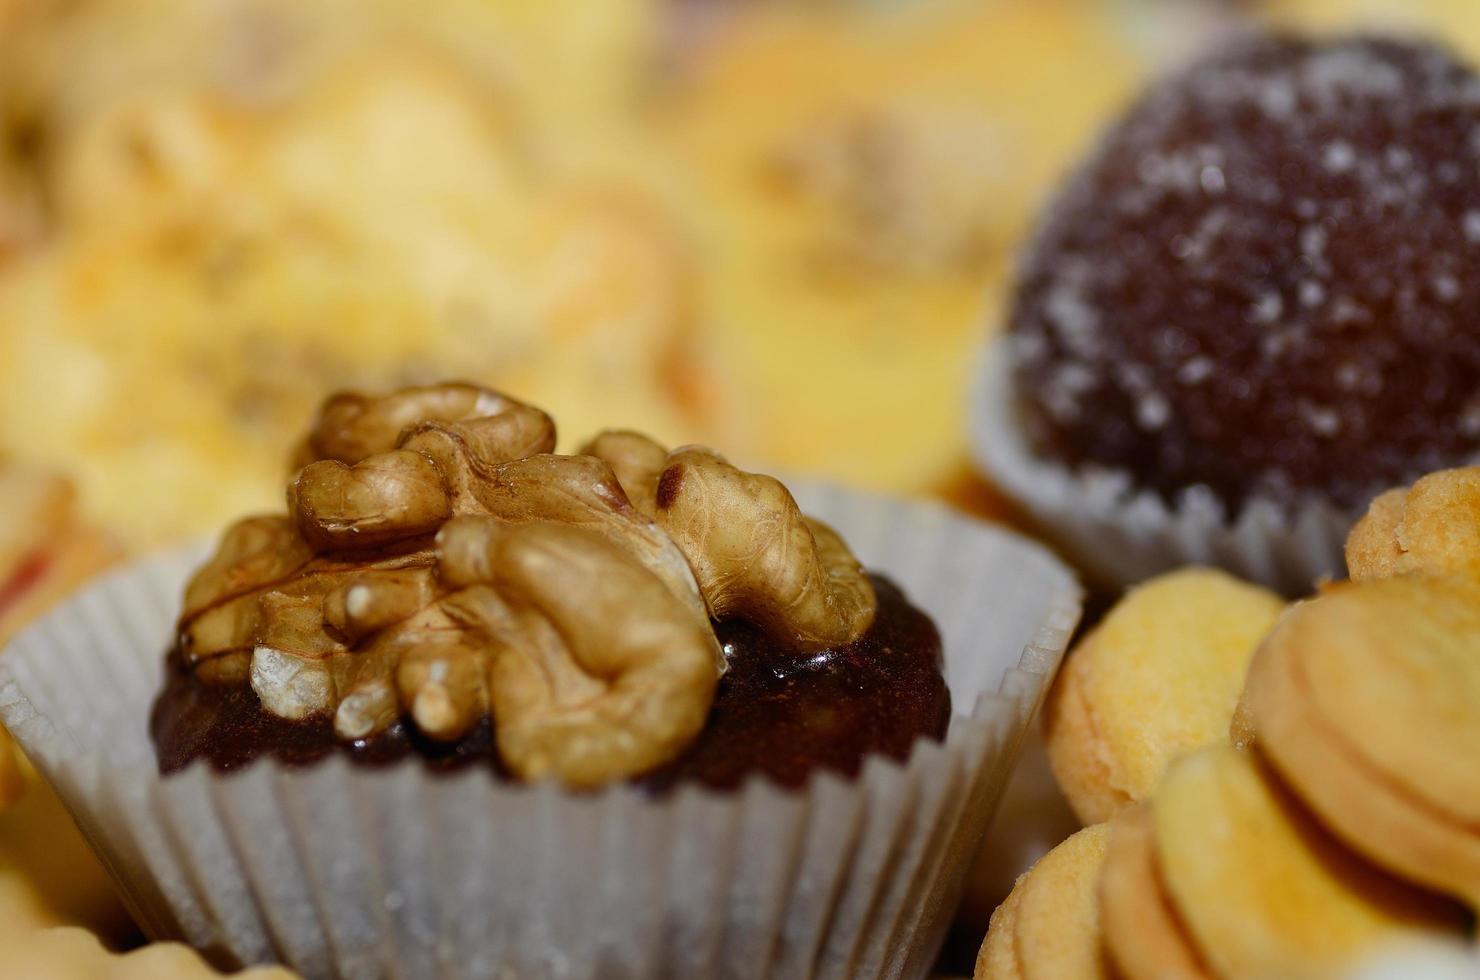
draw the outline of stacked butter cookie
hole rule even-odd
[[[1044,722],[1051,763],[1066,797],[1089,828],[1069,839],[1025,875],[994,917],[977,966],[977,978],[1050,976],[1146,978],[1345,977],[1372,961],[1412,948],[1473,941],[1473,911],[1480,903],[1480,699],[1480,468],[1438,472],[1378,498],[1347,541],[1351,580],[1327,585],[1317,596],[1284,609],[1278,598],[1217,573],[1191,570],[1169,574],[1135,589],[1079,644],[1051,694]]]

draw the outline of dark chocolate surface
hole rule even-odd
[[[1090,464],[1128,472],[1137,483],[1173,499],[1182,487],[1205,484],[1233,507],[1259,496],[1290,505],[1316,497],[1359,508],[1375,493],[1429,471],[1470,461],[1480,447],[1480,200],[1480,81],[1468,65],[1436,45],[1365,37],[1320,41],[1252,35],[1235,40],[1152,88],[1111,130],[1058,197],[1023,258],[1011,318],[1015,381],[1028,434],[1041,454],[1077,467]]]
[[[751,773],[763,773],[784,786],[798,786],[818,767],[851,776],[873,752],[903,759],[918,735],[943,738],[950,719],[950,697],[943,678],[941,642],[933,623],[888,580],[873,576],[880,607],[874,625],[858,642],[833,650],[803,654],[776,646],[748,624],[728,621],[717,628],[730,666],[718,689],[707,725],[695,742],[673,763],[637,781],[657,793],[691,781],[718,788],[736,787]],[[249,686],[202,684],[172,656],[167,659],[166,682],[150,720],[161,772],[171,773],[201,758],[223,772],[240,768],[260,757],[274,756],[291,765],[309,765],[333,752],[344,752],[354,763],[376,767],[414,760],[436,772],[451,772],[473,764],[489,766],[501,779],[489,720],[468,738],[448,746],[420,737],[411,724],[401,723],[372,739],[343,744],[335,737],[328,717],[288,723],[263,712]]]
[[[784,786],[800,786],[814,769],[821,768],[847,775],[855,775],[867,755],[878,753],[902,760],[920,734],[943,739],[950,717],[950,697],[942,673],[941,638],[927,615],[910,605],[896,586],[874,575],[880,610],[873,626],[858,642],[835,650],[802,655],[773,648],[755,627],[742,623],[723,624],[719,631],[731,667],[721,684],[706,727],[694,744],[676,761],[643,779],[644,784],[661,790],[690,780],[721,789],[737,786],[751,773],[762,772]]]

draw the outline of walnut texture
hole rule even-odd
[[[809,650],[853,641],[871,624],[877,601],[861,567],[836,532],[803,516],[787,489],[772,478],[741,472],[710,451],[692,446],[670,452],[636,432],[603,432],[578,456],[555,455],[555,423],[542,411],[472,384],[407,388],[381,398],[345,393],[329,398],[299,451],[285,515],[249,517],[232,526],[188,586],[178,631],[178,656],[203,682],[252,685],[264,710],[287,721],[331,716],[337,736],[347,741],[371,738],[403,718],[432,740],[457,741],[492,714],[501,761],[517,776],[591,786],[645,772],[676,757],[703,727],[725,664],[711,620],[732,617],[750,619],[777,639]]]

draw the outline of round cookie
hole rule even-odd
[[[1154,832],[1149,811],[1144,805],[1122,810],[1110,824],[1110,832],[1100,882],[1101,922],[1106,948],[1124,980],[1213,980],[1166,894],[1155,849]]]
[[[1037,862],[1018,882],[1011,894],[994,916],[977,961],[974,980],[1049,980],[1066,977],[1087,978],[1111,976],[1100,942],[1099,909],[1096,888],[1109,829],[1102,824],[1078,831]]]
[[[1365,516],[1351,529],[1346,545],[1346,560],[1352,581],[1363,581],[1403,574],[1455,575],[1480,576],[1480,466],[1439,471],[1422,477],[1409,488],[1392,489],[1374,499]]]
[[[1131,591],[1073,651],[1049,695],[1045,710],[1045,737],[1053,772],[1076,814],[1087,824],[1109,819],[1118,809],[1149,796],[1169,762],[1182,753],[1226,739],[1253,650],[1284,609],[1284,601],[1271,592],[1211,569],[1188,569],[1161,576]]]
[[[1253,754],[1226,746],[1206,749],[1172,764],[1151,805],[1156,850],[1166,891],[1214,976],[1234,977],[1326,978],[1340,975],[1370,955],[1398,945],[1453,937],[1464,922],[1458,910],[1381,873],[1339,845],[1274,781]]]
[[[1026,433],[1039,456],[1074,469],[1109,469],[1174,503],[1187,488],[1205,486],[1232,512],[1261,499],[1287,508],[1319,500],[1345,509],[1362,507],[1375,492],[1433,469],[1465,463],[1480,449],[1480,340],[1469,312],[1480,299],[1480,143],[1470,138],[1480,119],[1480,90],[1470,66],[1436,44],[1362,36],[1320,40],[1246,33],[1147,90],[1067,185],[1025,253],[1011,317],[1014,384]]]
[[[1261,649],[1250,672],[1246,700],[1260,746],[1294,790],[1338,836],[1372,860],[1408,878],[1480,906],[1480,785],[1474,771],[1480,755],[1480,606],[1473,581],[1399,578],[1341,586],[1291,612]]]

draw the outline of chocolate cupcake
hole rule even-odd
[[[710,450],[690,446],[672,453],[636,432],[603,432],[578,456],[554,456],[554,423],[542,412],[472,385],[441,385],[373,399],[348,395],[332,398],[305,444],[306,462],[288,490],[290,516],[255,517],[236,524],[190,583],[151,727],[164,773],[202,757],[225,772],[265,755],[305,765],[337,749],[371,766],[415,757],[439,772],[482,761],[499,777],[528,780],[552,776],[579,788],[626,778],[663,790],[690,780],[731,789],[755,772],[797,787],[819,766],[852,776],[874,751],[905,759],[917,737],[943,738],[951,714],[937,630],[893,584],[865,573],[836,531],[802,514],[779,481],[740,471]]]
[[[787,488],[696,446],[670,451],[632,432],[604,432],[574,456],[554,455],[554,424],[541,411],[471,385],[332,398],[302,448],[286,515],[249,518],[228,530],[213,553],[163,556],[122,571],[21,637],[0,667],[0,715],[76,813],[151,936],[183,938],[226,965],[281,960],[307,976],[720,976],[741,962],[778,976],[926,975],[1020,738],[1078,616],[1077,590],[1068,571],[1035,545],[937,509],[826,488]],[[159,654],[172,634],[161,691]]]
[[[1339,573],[1341,535],[1375,493],[1427,471],[1468,461],[1480,453],[1480,336],[1467,312],[1480,295],[1480,82],[1468,66],[1434,44],[1366,37],[1322,41],[1250,34],[1225,45],[1153,87],[1108,133],[1051,206],[1022,259],[1006,337],[996,352],[978,430],[981,461],[1024,503],[1049,523],[1071,510],[1065,543],[1103,578],[1123,583],[1177,563],[1210,560],[1286,590],[1304,590],[1318,574]]]

